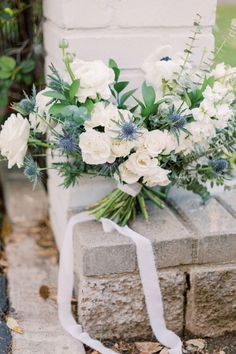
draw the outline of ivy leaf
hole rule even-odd
[[[62,94],[56,91],[48,91],[42,94],[45,95],[43,96],[51,97],[55,99],[64,100],[67,98]]]
[[[80,81],[81,80],[78,79],[74,80],[70,86],[69,91],[69,98],[72,100],[75,96],[80,86]]]
[[[1,56],[0,59],[0,69],[6,72],[11,72],[15,69],[16,65],[16,60],[13,58],[9,56]]]
[[[143,97],[146,107],[150,109],[150,111],[151,111],[155,103],[155,101],[156,97],[155,92],[152,86],[148,86],[145,81],[142,86],[142,93]]]
[[[35,63],[34,60],[30,59],[26,60],[25,60],[20,63],[20,66],[23,73],[25,74],[29,73],[33,71],[35,67]]]
[[[137,89],[133,89],[129,91],[122,95],[120,99],[119,106],[123,106],[126,101],[133,95],[136,90]]]
[[[122,82],[118,82],[114,84],[114,88],[117,93],[120,93],[122,91],[128,86],[129,82],[127,81],[120,81]]]

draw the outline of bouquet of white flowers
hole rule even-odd
[[[209,196],[207,185],[222,185],[230,176],[235,157],[236,137],[236,117],[235,113],[236,99],[236,70],[222,63],[215,66],[203,58],[197,68],[191,65],[192,50],[199,31],[199,25],[197,21],[196,28],[184,53],[173,53],[169,46],[163,47],[147,58],[142,68],[146,77],[139,95],[135,95],[135,90],[126,90],[130,82],[120,80],[121,72],[115,60],[110,60],[108,67],[101,60],[89,61],[81,60],[66,52],[68,44],[64,39],[60,44],[67,74],[64,79],[52,64],[50,68],[51,72],[46,89],[37,93],[33,90],[31,97],[27,96],[19,103],[12,106],[19,113],[11,115],[2,127],[0,135],[0,149],[2,157],[7,158],[9,168],[16,164],[20,167],[24,166],[25,173],[34,184],[40,179],[42,169],[34,159],[34,148],[40,147],[51,150],[55,154],[63,156],[63,160],[53,163],[47,168],[55,168],[64,179],[64,186],[68,187],[75,184],[78,177],[85,174],[106,176],[117,181],[117,189],[88,209],[98,218],[106,217],[123,226],[140,211],[148,220],[147,199],[162,208],[170,186],[176,185],[200,194],[204,202]]]

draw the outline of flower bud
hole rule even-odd
[[[66,39],[62,39],[59,43],[59,48],[63,49],[67,49],[69,46],[69,44],[67,40]]]
[[[74,59],[74,58],[73,54],[69,53],[66,53],[64,57],[64,62],[68,63],[72,63]]]

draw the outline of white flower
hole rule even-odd
[[[161,166],[156,166],[150,173],[144,176],[143,181],[146,184],[150,187],[153,187],[157,185],[161,186],[165,186],[169,184],[170,182],[168,175],[171,171],[170,170],[166,170],[160,167]]]
[[[77,96],[80,102],[85,102],[88,97],[94,99],[99,95],[103,99],[109,99],[111,96],[111,92],[109,86],[114,80],[114,73],[112,69],[106,66],[103,62],[99,60],[91,61],[85,61],[77,59],[72,62],[71,67],[76,79],[80,79],[80,86],[77,93]]]
[[[119,172],[121,180],[122,181],[126,183],[131,184],[135,183],[139,180],[140,176],[140,175],[130,170],[128,166],[128,160],[127,160],[119,166]]]
[[[214,87],[207,86],[207,87],[203,93],[204,98],[213,103],[216,104],[220,102],[223,103],[227,103],[231,104],[235,97],[233,93],[231,91],[228,86],[225,85],[220,82],[216,81],[213,86]]]
[[[46,122],[45,124],[45,121],[50,122],[50,118],[48,112],[51,106],[51,103],[50,105],[48,104],[51,99],[51,98],[44,95],[45,92],[49,91],[49,88],[45,88],[45,89],[38,92],[36,96],[36,105],[35,103],[36,112],[33,112],[29,114],[29,119],[31,126],[31,128],[40,133],[46,133],[48,126]]]
[[[167,45],[162,47],[158,49],[146,59],[142,67],[144,72],[146,81],[154,87],[156,91],[160,94],[162,90],[162,80],[168,81],[172,80],[181,69],[182,60],[180,54],[174,54],[172,47]]]
[[[111,141],[109,137],[104,133],[98,132],[93,129],[90,129],[80,135],[80,140],[79,145],[81,149],[83,161],[87,163],[88,164],[96,165],[97,164],[102,164],[108,162],[113,162],[114,160],[115,159],[111,157]]]
[[[0,135],[0,147],[1,155],[8,159],[8,168],[11,168],[15,163],[19,167],[23,166],[24,159],[27,149],[27,144],[30,132],[30,125],[27,119],[25,119],[19,114],[11,114],[2,127]]]
[[[229,82],[232,79],[236,77],[236,68],[233,68],[229,66],[227,66],[223,63],[220,63],[216,65],[215,69],[211,72],[210,76],[213,76],[223,84],[225,84]]]
[[[109,104],[104,103],[106,102],[99,102],[94,104],[93,110],[91,114],[91,119],[85,122],[85,126],[89,128],[93,128],[98,126],[102,126],[104,127],[108,124],[110,120],[117,120],[119,117],[119,115],[117,107],[111,103]]]
[[[212,120],[214,126],[218,129],[223,129],[228,126],[228,121],[233,118],[234,113],[233,111],[228,104],[222,104],[218,106],[217,105],[215,119]]]
[[[144,150],[138,150],[130,155],[127,161],[126,160],[127,165],[126,165],[129,170],[135,174],[139,175],[140,177],[152,172],[150,171],[158,165],[158,160],[154,158],[151,157],[147,151],[143,149]]]
[[[204,99],[201,103],[199,107],[200,108],[195,108],[191,110],[191,112],[195,120],[203,122],[211,117],[214,117],[216,112],[216,110],[214,105],[215,104],[210,101],[206,99]]]
[[[135,144],[133,141],[128,141],[115,139],[111,141],[113,142],[112,143],[111,148],[113,156],[118,157],[124,157],[128,155],[129,155],[130,151],[134,148]]]
[[[153,130],[149,132],[147,132],[144,136],[144,145],[150,155],[154,157],[158,156],[160,154],[168,154],[175,149],[176,145],[176,141],[175,137],[166,130],[167,131]]]

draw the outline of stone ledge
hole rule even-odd
[[[162,210],[152,207],[150,213],[150,221],[146,224],[141,216],[130,225],[134,230],[144,235],[152,241],[156,258],[156,263],[158,268],[164,268],[183,265],[214,263],[228,263],[236,261],[236,220],[216,199],[212,198],[206,205],[202,205],[199,197],[182,190],[174,190],[170,196],[170,202],[175,210],[172,210],[167,207]],[[116,274],[126,272],[133,272],[137,268],[135,247],[132,241],[116,232],[108,233],[104,233],[101,225],[96,222],[88,222],[76,226],[74,234],[76,269],[79,269],[80,273],[87,276],[112,274]]]

